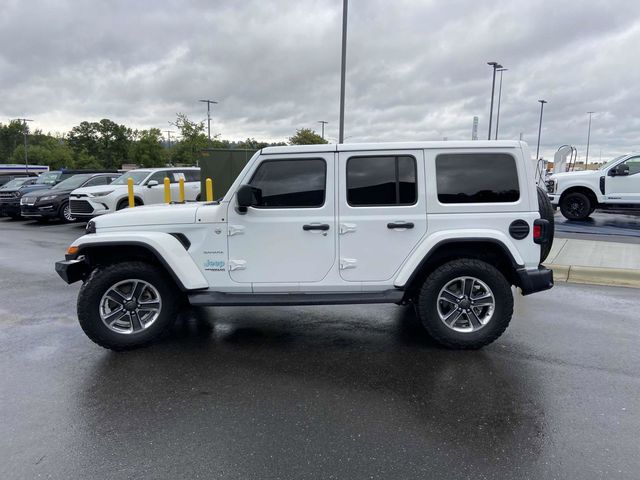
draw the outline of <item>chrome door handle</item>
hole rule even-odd
[[[414,228],[414,223],[410,222],[393,222],[387,224],[387,228],[390,229],[410,229]]]

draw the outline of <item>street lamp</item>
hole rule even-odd
[[[18,118],[14,120],[20,122],[23,124],[24,147],[24,158],[26,173],[29,174],[28,155],[28,150],[27,152],[28,147],[27,143],[28,129],[27,122],[32,122],[32,119]]]
[[[493,67],[492,89],[491,93],[490,112],[489,121],[488,140],[492,139],[491,138],[492,124],[492,119],[494,99],[495,87],[496,70],[504,67],[496,62],[487,62],[487,64]]]
[[[341,68],[341,78],[340,101],[339,124],[339,143],[343,143],[344,139],[344,120],[345,98],[346,63],[347,33],[348,0],[343,0],[342,36],[342,45]]]
[[[506,68],[500,68],[496,71],[500,71],[499,92],[498,101],[497,112],[496,125],[495,140],[498,140],[499,121],[500,115],[501,96],[503,77],[503,72],[509,70]]]
[[[200,102],[207,103],[207,111],[208,131],[208,136],[209,146],[211,146],[211,131],[210,127],[211,123],[210,106],[212,104],[216,104],[219,102],[213,100],[203,99],[204,100],[199,100]]]
[[[589,157],[590,136],[590,134],[592,117],[593,111],[588,111],[590,112],[587,112],[589,116],[588,129],[588,134],[586,151],[585,164],[585,170],[587,170],[588,159]]]
[[[324,141],[325,124],[329,124],[328,123],[327,121],[318,121],[322,126],[322,131],[321,136]]]
[[[536,156],[536,160],[539,160],[540,139],[541,135],[541,129],[543,113],[544,104],[549,102],[546,102],[548,101],[542,99],[537,101],[541,104],[540,116],[539,121],[539,128],[537,146]]]

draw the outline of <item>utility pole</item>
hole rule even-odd
[[[344,121],[345,99],[346,62],[347,40],[347,26],[348,4],[348,0],[343,0],[342,34],[342,44],[341,67],[341,77],[340,100],[339,127],[339,139],[338,143],[344,143]]]
[[[493,70],[492,86],[490,106],[489,126],[488,135],[488,140],[492,139],[491,138],[492,128],[492,119],[494,99],[495,90],[495,86],[496,70],[504,67],[496,62],[487,62],[488,65],[492,66]]]
[[[546,102],[548,101],[542,99],[537,101],[540,102],[541,106],[539,124],[539,128],[537,146],[536,157],[536,161],[539,160],[539,152],[540,146],[541,130],[544,104],[549,102]]]
[[[168,139],[168,147],[170,150],[171,146],[171,135],[172,131],[168,130],[164,132],[167,133]]]
[[[329,124],[328,123],[327,121],[318,121],[322,126],[322,131],[321,135],[322,139],[324,139],[325,131],[325,124]]]
[[[27,175],[29,173],[28,154],[28,146],[27,142],[28,130],[27,122],[31,122],[34,120],[30,119],[23,118],[19,118],[14,120],[21,122],[22,122],[23,126],[24,146],[24,159],[26,171]]]
[[[588,159],[589,157],[590,136],[590,134],[592,117],[593,111],[588,111],[590,112],[587,112],[589,116],[588,129],[588,134],[586,151],[585,164],[585,170],[587,170]]]
[[[208,134],[209,146],[211,146],[211,122],[210,105],[213,104],[218,104],[218,102],[216,101],[205,99],[201,99],[200,102],[207,103],[207,114],[208,130]]]
[[[503,72],[509,70],[505,68],[501,68],[496,71],[500,71],[499,92],[498,99],[497,112],[496,125],[495,140],[498,140],[499,121],[500,117],[501,96],[503,77]]]

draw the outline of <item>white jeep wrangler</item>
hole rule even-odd
[[[546,183],[550,201],[554,207],[559,206],[562,214],[565,218],[572,220],[582,220],[588,218],[596,208],[614,210],[640,210],[640,154],[631,154],[618,157],[604,164],[597,170],[560,173],[551,175]]]
[[[414,304],[425,328],[436,341],[451,348],[478,348],[497,339],[509,324],[513,309],[512,285],[525,295],[553,287],[552,271],[540,265],[549,251],[553,237],[553,213],[547,197],[534,184],[534,168],[526,143],[511,141],[450,142],[322,145],[266,148],[256,153],[220,201],[137,207],[94,219],[87,225],[87,233],[69,247],[65,261],[56,262],[56,270],[66,282],[84,281],[78,297],[78,319],[87,336],[103,347],[120,350],[149,343],[169,328],[185,299],[193,306],[262,306],[385,303]]]

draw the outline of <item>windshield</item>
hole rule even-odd
[[[16,188],[20,186],[29,180],[31,179],[27,178],[18,178],[12,180],[8,182],[3,186],[0,188],[5,189],[9,189]]]
[[[603,170],[610,166],[621,159],[625,157],[627,155],[621,155],[623,156],[619,156],[605,163],[601,166],[600,165],[599,170]]]
[[[75,175],[71,177],[64,180],[58,184],[51,189],[75,189],[79,187],[89,179],[93,176],[90,174],[82,174],[78,175]]]
[[[114,180],[110,185],[126,185],[129,178],[133,179],[135,185],[141,184],[144,179],[149,175],[149,171],[130,171]]]
[[[58,172],[47,172],[49,173],[44,173],[39,176],[36,182],[37,185],[46,184],[51,185],[55,184],[58,178],[60,173]]]

